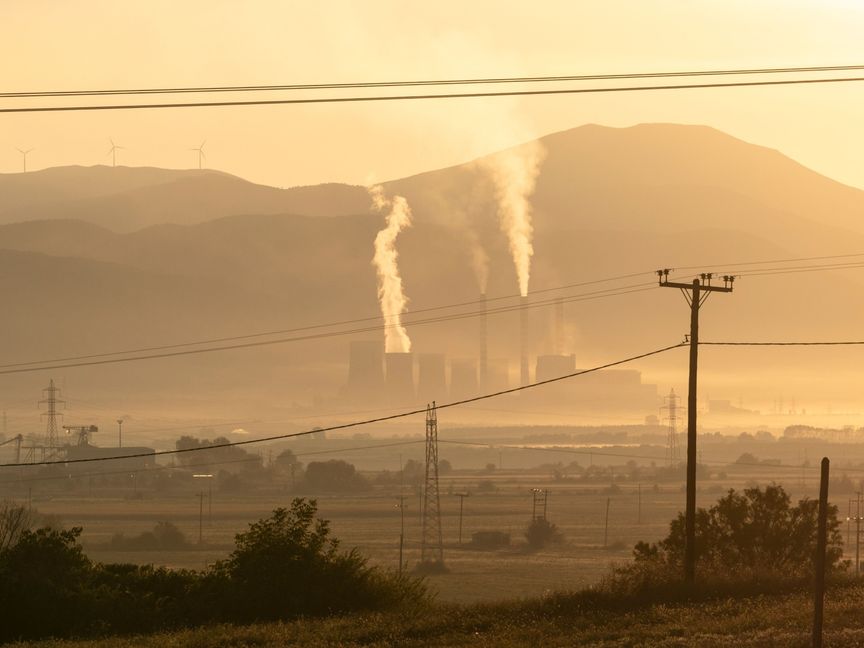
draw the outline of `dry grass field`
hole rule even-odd
[[[639,540],[657,541],[667,533],[669,521],[682,509],[684,500],[681,483],[602,485],[552,481],[549,472],[505,471],[488,474],[457,472],[442,479],[441,498],[445,560],[450,573],[427,577],[439,601],[447,603],[487,602],[543,595],[547,591],[579,589],[597,582],[613,562],[630,560],[632,546]],[[141,498],[37,494],[32,505],[41,513],[56,517],[65,526],[83,526],[81,541],[94,561],[148,563],[172,567],[201,568],[227,555],[232,548],[234,535],[280,506],[286,506],[293,495],[286,491],[232,496],[213,492],[212,510],[205,491],[201,546],[199,542],[199,498],[194,491],[169,496],[141,491]],[[374,564],[397,568],[400,526],[399,487],[378,487],[362,495],[317,495],[320,517],[331,521],[333,532],[345,548],[355,547]],[[730,488],[741,488],[750,483],[784,482],[794,498],[800,497],[800,474],[793,467],[785,470],[750,468],[701,481],[698,504],[706,507]],[[160,521],[171,521],[182,530],[190,544],[189,549],[165,552],[113,550],[107,545],[115,533],[133,536],[150,530]],[[532,488],[548,489],[548,518],[564,532],[564,544],[529,553],[523,534],[532,514]],[[410,571],[420,560],[420,533],[419,498],[416,489],[405,487],[404,508],[405,539],[404,560]],[[511,534],[511,546],[495,550],[479,550],[470,547],[471,533],[493,529]],[[451,493],[472,492],[464,501],[462,545],[458,542],[459,498]],[[609,505],[608,537],[604,548],[604,529],[607,501]],[[834,500],[845,514],[847,498],[838,495]],[[491,482],[493,491],[478,492],[480,481]]]

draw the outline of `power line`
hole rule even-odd
[[[49,370],[101,365],[202,354],[221,351],[252,348],[350,335],[386,330],[399,325],[394,323],[332,332],[320,333],[294,337],[226,345],[196,349],[190,349],[124,357],[38,366],[24,366],[0,371],[0,375],[24,373]],[[617,296],[654,289],[653,281],[647,283],[573,296],[567,298],[527,303],[487,310],[487,314],[500,314],[545,306],[558,302],[569,303]],[[421,320],[403,321],[402,325],[416,326],[437,323],[455,321],[482,316],[482,311],[469,312]]]
[[[154,103],[132,104],[82,105],[0,108],[0,113],[67,112],[90,111],[223,107],[339,103],[449,99],[507,97],[632,92],[726,88],[857,82],[864,81],[864,77],[835,77],[831,78],[789,79],[774,81],[745,81],[710,83],[629,86],[507,91],[422,94],[380,95],[337,97],[320,97],[289,99]]]
[[[262,459],[257,455],[238,459],[210,461],[181,465],[157,465],[145,468],[79,473],[68,473],[60,475],[44,475],[20,479],[0,480],[0,485],[44,481],[50,481],[78,479],[89,477],[110,476],[122,474],[142,474],[177,469],[199,468],[242,463],[256,463]],[[295,457],[301,457],[352,452],[419,444],[425,441],[421,439],[403,441],[325,450],[293,453]],[[33,464],[17,464],[22,467]],[[205,446],[202,450],[209,449]]]
[[[263,92],[279,91],[349,89],[469,85],[540,83],[687,77],[754,75],[854,71],[864,70],[864,65],[842,65],[838,66],[821,66],[700,70],[576,75],[487,77],[450,79],[326,83],[216,86],[191,86],[138,88],[1,92],[0,98],[26,98],[171,94],[208,93]]]
[[[1,467],[48,465],[65,465],[79,463],[86,463],[135,458],[149,458],[157,456],[172,455],[213,449],[243,446],[311,435],[317,433],[347,429],[404,418],[427,412],[424,407],[395,414],[298,432],[208,446],[158,451],[151,453],[137,453],[111,457],[101,457],[53,461],[42,461],[23,464],[15,463],[0,464]],[[437,405],[438,409],[450,408],[542,386],[661,354],[686,345],[679,343],[591,368],[574,372],[542,381]]]
[[[837,346],[864,345],[864,341],[853,341],[764,341],[760,342],[740,341],[699,341],[698,345],[721,346]]]
[[[251,339],[285,333],[329,328],[343,324],[343,323],[321,324],[269,332],[265,332],[120,351],[0,365],[0,375],[157,359],[297,342],[382,331],[394,327],[393,323],[301,336],[194,349],[184,349],[189,346],[198,346],[215,342]],[[402,321],[404,326],[416,326],[462,320],[490,314],[499,314],[552,305],[559,303],[570,303],[624,295],[651,290],[657,285],[653,282],[645,282],[551,299],[517,304],[490,309],[465,312],[424,319]],[[792,266],[765,269],[759,272],[743,271],[738,276],[750,276],[863,268],[864,263]],[[642,272],[533,291],[539,293],[555,291],[571,287],[592,285],[647,274]],[[481,304],[481,299],[457,304],[436,306],[414,311],[414,313],[428,312]],[[381,315],[373,317],[345,320],[345,324],[381,320]],[[863,255],[838,255],[787,260],[828,259]],[[166,352],[126,357],[112,357],[143,352],[166,350]],[[736,265],[772,263],[778,263],[784,260],[742,262]],[[501,296],[487,301],[512,299],[514,296]],[[710,267],[731,267],[718,264]],[[170,349],[183,349],[175,352]],[[87,362],[71,362],[80,360]]]
[[[101,358],[120,355],[175,349],[184,347],[235,341],[280,335],[367,322],[386,320],[389,319],[379,313],[374,316],[261,332],[225,337],[204,339],[180,343],[136,348],[118,351],[64,357],[34,361],[0,364],[0,369],[21,367],[31,365]],[[655,271],[645,271],[606,278],[532,290],[532,295],[540,294],[616,281],[646,275],[653,275]],[[485,304],[483,300],[471,300],[471,301],[446,304],[405,311],[401,316],[408,317],[417,314]],[[519,293],[486,298],[486,303],[521,298]],[[645,282],[644,286],[653,286],[653,282]],[[628,286],[609,290],[617,290],[632,287]],[[546,301],[541,304],[547,306],[550,302]],[[412,323],[407,320],[406,325]],[[587,293],[592,295],[597,293]]]

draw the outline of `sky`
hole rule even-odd
[[[525,75],[592,74],[670,70],[864,64],[864,0],[629,0],[507,2],[482,0],[423,3],[387,0],[301,2],[297,1],[153,0],[1,0],[0,5],[0,54],[5,62],[0,90],[5,92],[134,87],[318,83]],[[109,137],[121,146],[117,164],[185,168],[197,166],[197,153],[190,150],[205,141],[206,165],[266,184],[283,187],[333,181],[368,184],[458,163],[537,136],[590,123],[622,127],[645,122],[708,124],[751,142],[775,148],[825,175],[864,189],[864,130],[860,126],[864,82],[830,85],[441,101],[0,115],[0,172],[20,172],[22,160],[15,148],[30,149],[29,169],[75,164],[110,164]],[[5,99],[2,106],[26,105]]]

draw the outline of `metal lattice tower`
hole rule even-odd
[[[443,540],[441,524],[438,461],[438,445],[437,410],[434,400],[431,406],[427,405],[426,418],[426,453],[425,478],[423,503],[421,558],[421,563],[430,563],[443,565]]]
[[[668,423],[668,427],[667,450],[666,457],[670,464],[676,464],[680,459],[680,454],[677,441],[678,432],[677,426],[680,397],[676,395],[673,388],[668,396],[664,398],[665,405],[661,408],[666,412],[665,418]]]
[[[55,386],[53,379],[51,379],[47,388],[43,389],[43,399],[39,401],[39,405],[47,405],[47,410],[41,414],[47,418],[46,433],[44,447],[46,452],[53,453],[59,446],[59,433],[58,418],[62,417],[62,414],[58,412],[58,405],[61,406],[66,402],[58,398],[61,390]]]

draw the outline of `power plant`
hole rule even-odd
[[[384,355],[386,372],[385,377],[385,391],[388,402],[392,405],[412,404],[416,397],[414,382],[414,354],[407,352],[391,352]]]
[[[418,372],[417,397],[421,402],[439,399],[447,392],[446,369],[446,359],[444,353],[424,353],[418,355]]]

